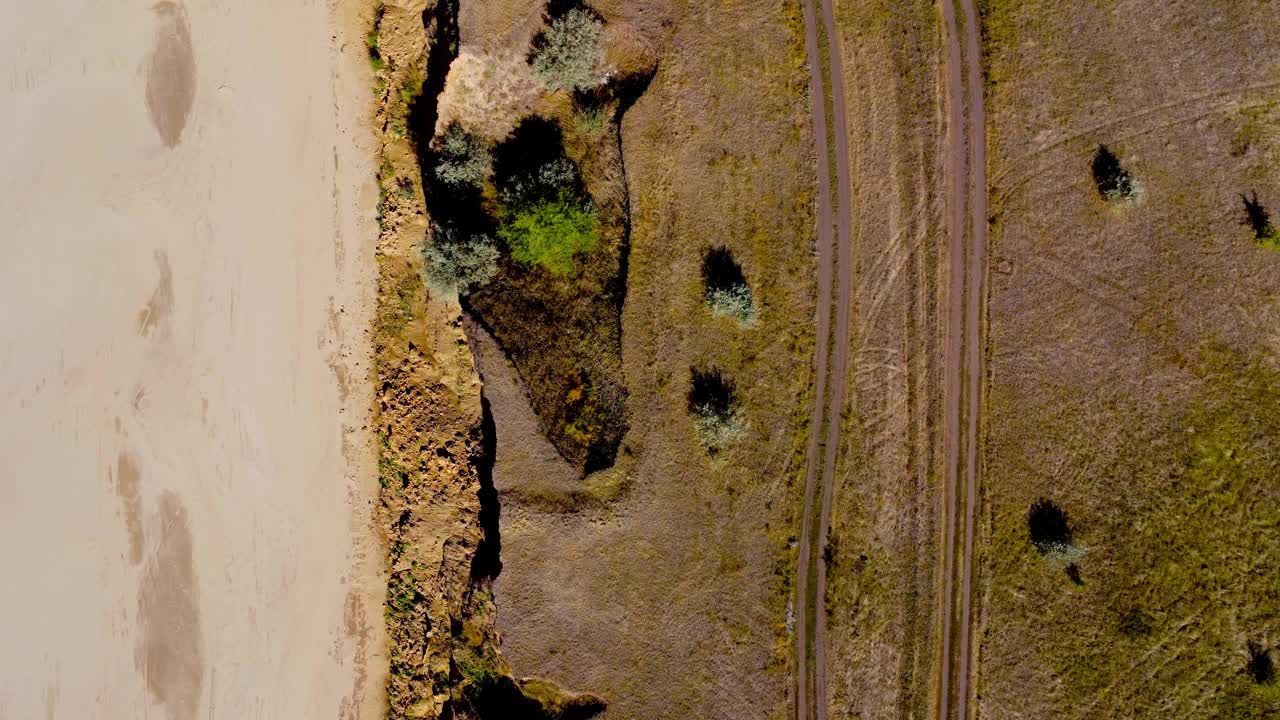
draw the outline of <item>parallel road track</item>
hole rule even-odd
[[[984,378],[983,352],[984,286],[987,244],[986,122],[978,18],[973,0],[941,0],[947,43],[949,223],[951,258],[949,316],[947,324],[944,441],[946,469],[946,515],[941,673],[938,716],[942,720],[969,718],[974,535],[979,474],[979,440]],[[957,4],[963,14],[963,27],[958,26]]]
[[[826,568],[820,557],[828,533],[849,350],[848,344],[852,291],[852,222],[847,119],[841,55],[831,0],[821,0],[822,24],[819,28],[815,0],[805,0],[806,51],[809,67],[815,141],[817,145],[818,199],[816,207],[818,292],[817,308],[816,389],[810,424],[798,577],[796,713],[798,720],[807,720],[811,711],[816,720],[826,719],[825,674],[825,598]],[[833,159],[837,194],[833,208],[832,190]],[[833,302],[836,318],[834,335],[830,326]],[[831,105],[831,128],[827,123],[829,101]],[[837,282],[833,299],[833,263]],[[819,476],[819,453],[822,457]]]

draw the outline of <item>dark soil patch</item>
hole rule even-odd
[[[467,686],[463,694],[464,702],[479,720],[588,720],[597,716],[606,709],[606,703],[590,696],[573,697],[566,700],[554,702],[543,702],[526,694],[515,680],[506,675],[491,675],[483,678],[480,682]]]

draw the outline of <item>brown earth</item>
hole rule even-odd
[[[1250,642],[1273,653],[1278,636],[1275,549],[1279,545],[1280,449],[1276,429],[1276,327],[1280,256],[1254,242],[1239,195],[1255,191],[1268,208],[1277,208],[1280,49],[1273,40],[1280,9],[1268,2],[1064,3],[987,1],[982,5],[989,77],[992,216],[989,378],[982,535],[979,712],[980,717],[1070,718],[1276,717],[1280,707],[1272,687],[1255,684],[1245,672]],[[1028,507],[1043,496],[1066,510],[1080,552],[1073,581],[1061,564],[1039,556],[1028,539]],[[1115,206],[1100,197],[1089,167],[1100,143],[1112,149],[1144,189],[1136,203]]]

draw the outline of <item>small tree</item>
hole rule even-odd
[[[694,421],[695,430],[706,448],[713,455],[727,447],[745,431],[745,421],[738,407],[738,399],[733,385],[717,369],[693,371],[688,398],[688,407]]]
[[[466,233],[451,225],[433,225],[430,240],[424,245],[423,254],[424,263],[423,274],[425,285],[443,295],[462,294],[489,281],[496,272],[499,254],[494,241],[490,236],[480,233]]]
[[[1245,206],[1246,215],[1245,224],[1251,227],[1259,244],[1267,247],[1280,248],[1280,232],[1272,223],[1268,212],[1259,201],[1255,192],[1251,197],[1242,194],[1241,198]]]
[[[443,183],[455,188],[466,186],[477,188],[482,186],[489,172],[491,161],[491,143],[482,137],[466,131],[459,123],[453,122],[447,128],[440,141],[440,145],[434,170],[436,177]]]
[[[1277,675],[1274,661],[1270,653],[1263,647],[1253,642],[1248,642],[1249,661],[1246,669],[1254,682],[1259,685],[1272,685],[1276,683]]]
[[[601,78],[601,68],[604,58],[604,52],[601,43],[603,24],[595,14],[584,8],[574,8],[553,20],[547,30],[540,36],[533,60],[534,73],[550,90],[586,90],[598,84]]]

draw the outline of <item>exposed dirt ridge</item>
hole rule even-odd
[[[549,683],[528,679],[517,681],[500,652],[490,582],[500,567],[492,485],[484,476],[493,451],[486,441],[481,389],[457,301],[428,294],[421,278],[421,252],[428,221],[419,160],[410,129],[434,121],[436,101],[450,57],[456,54],[457,0],[391,0],[375,5],[367,44],[376,79],[374,121],[381,147],[378,264],[378,300],[374,330],[378,382],[376,415],[380,447],[379,471],[381,488],[378,522],[387,536],[389,575],[386,609],[390,664],[387,692],[389,718],[591,717],[603,709],[603,703],[592,696],[565,693]]]

